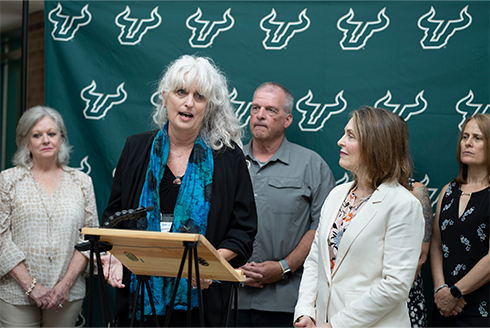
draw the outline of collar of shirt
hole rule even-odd
[[[247,159],[252,161],[256,163],[262,167],[267,165],[269,162],[280,161],[287,165],[290,163],[291,150],[290,143],[285,136],[281,145],[274,155],[265,163],[264,162],[261,166],[261,162],[257,160],[253,154],[252,148],[252,144],[253,140],[251,140],[248,144],[244,146],[243,151]]]

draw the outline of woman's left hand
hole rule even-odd
[[[306,315],[302,315],[294,322],[294,326],[297,328],[312,328],[316,327],[315,322],[312,318]]]
[[[56,284],[55,286],[51,291],[51,300],[46,309],[58,311],[62,309],[66,304],[68,302],[69,296],[70,287],[65,283],[64,284],[63,280]]]
[[[440,290],[436,293],[434,297],[434,301],[441,314],[446,317],[453,315],[456,315],[461,312],[463,308],[466,304],[464,298],[458,299],[451,294],[450,289],[446,287]]]

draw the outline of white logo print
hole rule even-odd
[[[80,167],[76,168],[76,169],[85,173],[88,175],[91,171],[91,167],[88,162],[88,157],[90,156],[85,156],[81,161],[80,163]]]
[[[55,25],[51,34],[54,40],[59,41],[68,41],[73,39],[76,33],[81,26],[84,26],[90,23],[92,17],[90,12],[88,10],[88,4],[83,7],[81,11],[81,16],[70,16],[61,14],[62,8],[61,4],[58,3],[57,7],[50,11],[48,15],[49,21]]]
[[[310,19],[306,15],[306,7],[298,16],[298,22],[289,22],[286,26],[284,22],[275,21],[276,15],[275,9],[273,8],[270,14],[264,17],[261,21],[259,27],[266,32],[266,36],[262,42],[265,49],[270,50],[280,50],[286,47],[295,34],[302,32],[309,28],[310,24]]]
[[[335,98],[335,103],[331,104],[325,104],[322,106],[318,103],[312,103],[313,94],[310,89],[307,95],[296,102],[296,108],[302,115],[302,119],[298,124],[301,131],[305,131],[312,132],[320,130],[328,119],[333,115],[336,115],[343,112],[347,106],[347,101],[343,97],[344,89],[338,93]]]
[[[192,34],[189,40],[189,44],[194,48],[206,48],[213,44],[214,39],[222,32],[231,29],[234,25],[234,18],[230,15],[231,7],[223,14],[223,21],[213,21],[211,25],[207,28],[210,21],[205,20],[201,20],[202,13],[199,7],[194,15],[189,16],[186,22],[186,26],[191,30],[192,30]]]
[[[407,122],[410,118],[412,116],[420,114],[426,110],[428,104],[426,100],[423,96],[424,90],[418,93],[415,99],[415,103],[413,104],[405,105],[401,106],[401,104],[390,104],[392,97],[391,92],[388,90],[386,95],[378,100],[373,107],[381,107],[385,108],[390,109],[401,117]]]
[[[250,120],[250,110],[252,103],[250,102],[249,101],[245,107],[246,102],[237,100],[236,99],[238,95],[236,88],[233,88],[233,90],[229,96],[230,98],[231,103],[232,103],[238,107],[236,111],[235,112],[235,116],[240,120],[241,124],[240,128],[243,128],[247,126]]]
[[[151,104],[156,107],[160,105],[162,103],[162,99],[161,92],[160,94],[157,90],[155,93],[154,92],[150,98],[150,100]],[[158,112],[155,112],[153,116],[153,120],[157,125],[158,123]]]
[[[350,180],[349,176],[347,172],[344,172],[344,174],[342,178],[336,181],[336,185],[339,185],[349,182]]]
[[[438,190],[438,188],[430,188],[429,186],[430,180],[428,175],[426,173],[422,181],[419,182],[426,186],[429,192],[430,193],[429,198],[431,201],[431,206],[434,208],[436,205],[438,201],[438,196],[437,196],[434,201],[433,199],[436,194]]]
[[[474,104],[472,103],[474,96],[474,95],[471,89],[467,96],[466,96],[459,100],[457,104],[456,105],[456,111],[461,114],[463,116],[461,121],[458,125],[459,130],[461,130],[462,125],[466,119],[468,114],[472,112],[471,116],[473,116],[478,113],[479,113],[485,114],[490,107],[490,104],[487,104],[484,108],[483,107],[483,104]],[[483,108],[484,109],[480,112],[480,111]]]
[[[419,18],[418,23],[419,28],[424,31],[424,36],[420,42],[423,49],[439,49],[447,45],[448,41],[455,33],[457,31],[465,29],[471,25],[472,19],[468,12],[468,5],[460,11],[460,19],[454,20],[448,20],[445,24],[445,20],[437,20],[433,19],[436,13],[435,9],[432,6],[429,12]]]
[[[80,96],[86,103],[83,113],[86,119],[91,119],[98,120],[106,116],[107,112],[111,109],[113,105],[117,105],[122,103],[127,99],[127,94],[124,88],[124,82],[120,84],[117,88],[117,94],[106,94],[95,92],[97,86],[94,80],[90,85],[81,90]]]
[[[131,10],[129,6],[126,6],[126,9],[115,17],[115,24],[121,28],[121,32],[118,37],[120,44],[125,45],[135,45],[141,42],[142,39],[149,29],[153,29],[157,27],[161,24],[162,20],[161,16],[158,13],[158,6],[153,9],[151,13],[151,18],[147,19],[142,19],[130,18]]]
[[[353,9],[350,8],[349,12],[338,20],[337,24],[337,28],[342,31],[344,36],[340,42],[340,45],[343,50],[359,50],[366,46],[367,41],[372,37],[374,33],[384,30],[389,26],[390,22],[389,18],[385,13],[386,7],[379,11],[377,16],[378,21],[366,22],[353,21],[354,13]]]

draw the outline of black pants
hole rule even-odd
[[[238,310],[238,327],[293,327],[294,314],[287,312],[274,312],[254,310]],[[233,323],[229,326],[234,327]],[[233,314],[231,317],[233,318]]]
[[[169,327],[187,327],[187,311],[181,310],[173,310],[171,316]],[[120,315],[117,319],[116,327],[131,327],[131,320],[128,315]],[[199,318],[199,308],[195,308],[191,312],[192,316],[192,320],[191,327],[199,327],[201,326]],[[145,320],[143,320],[143,327],[155,327],[154,320],[152,316],[145,316]],[[166,316],[157,316],[159,323],[159,327],[164,327],[165,320]],[[140,321],[135,320],[132,326],[136,327],[140,327]]]
[[[490,317],[476,317],[464,316],[460,314],[455,316],[443,317],[439,312],[436,306],[434,305],[432,320],[432,327],[490,327]]]

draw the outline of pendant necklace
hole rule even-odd
[[[180,185],[182,183],[183,175],[181,176],[175,176],[175,180],[174,178],[173,183],[174,184]]]

